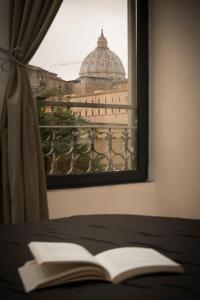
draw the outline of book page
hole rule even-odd
[[[125,247],[106,251],[99,254],[95,256],[96,260],[109,272],[109,276],[113,283],[117,283],[123,280],[128,278],[145,274],[149,273],[160,272],[184,272],[182,267],[177,263],[168,258],[156,251],[152,249],[147,248],[131,247]]]
[[[95,259],[93,255],[83,247],[79,245],[71,243],[64,243],[44,242],[31,242],[28,246],[33,255],[37,261],[39,265],[46,263],[59,263],[68,262],[70,263],[75,262],[77,263],[82,262],[94,264],[98,264]]]
[[[30,292],[32,290],[36,288],[43,288],[48,286],[52,286],[68,282],[85,280],[89,278],[92,279],[104,279],[105,275],[103,270],[101,270],[98,266],[94,266],[83,264],[76,264],[70,263],[64,264],[45,264],[39,266],[35,260],[28,262],[23,266],[18,269],[21,278],[26,292]]]

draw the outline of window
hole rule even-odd
[[[76,5],[83,5],[83,1],[64,0],[60,10],[65,9],[67,4],[71,3],[66,11],[72,9],[70,21],[73,23],[76,11],[77,19],[81,20],[79,13],[84,13],[82,9],[87,9],[89,13],[94,8],[94,14],[89,14],[95,19],[95,25],[98,30],[97,46],[94,39],[94,49],[88,48],[92,44],[88,34],[88,44],[85,40],[81,46],[75,45],[73,52],[74,60],[68,61],[69,58],[64,56],[59,60],[51,62],[51,70],[46,71],[45,85],[39,86],[35,94],[37,101],[40,120],[51,120],[55,117],[55,123],[51,127],[40,123],[40,128],[43,146],[48,188],[60,188],[132,182],[144,181],[147,177],[148,147],[148,13],[147,0],[119,0],[115,1],[107,0],[88,0],[84,8],[77,10]],[[123,17],[116,16],[117,22],[124,20],[125,25],[119,24],[119,33],[115,25],[111,35],[106,18],[109,14],[109,9],[114,19],[112,5],[121,7],[123,11]],[[71,35],[66,50],[73,46],[73,41],[79,42],[83,40]],[[127,50],[118,55],[117,39],[121,45],[127,44]],[[56,68],[61,68],[61,64],[67,68],[59,71],[59,90],[55,85],[57,77]],[[78,50],[85,45],[85,57],[82,62]],[[60,27],[67,18],[61,13]],[[95,15],[96,10],[100,11],[99,5],[102,9],[102,16]],[[86,27],[90,23],[84,22],[82,29],[89,33]],[[52,114],[48,113],[47,104],[53,108]],[[54,90],[47,86],[51,80],[53,84]],[[37,59],[37,54],[31,63],[36,65]],[[65,74],[71,67],[71,73],[69,77]],[[124,12],[126,8],[128,27]],[[52,23],[52,32],[57,26]],[[128,53],[127,57],[123,58],[124,52]],[[128,42],[122,40],[126,35]],[[39,67],[45,70],[45,66],[38,65]],[[66,123],[60,124],[61,119]],[[91,98],[98,99],[98,103]],[[105,99],[112,99],[111,103]],[[104,29],[100,28],[103,23]],[[116,13],[120,11],[116,8]],[[120,31],[124,27],[124,32]]]

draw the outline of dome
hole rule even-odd
[[[110,50],[109,49],[107,45],[107,40],[104,35],[102,29],[101,34],[101,35],[98,39],[97,45],[96,49],[86,56],[81,66],[79,75],[81,76],[79,77],[93,77],[110,78],[114,80],[121,80],[125,79],[125,71],[122,63],[120,59],[115,53]]]

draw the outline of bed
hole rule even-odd
[[[42,300],[68,300],[81,299],[88,300],[92,299],[99,300],[130,300],[134,299],[138,300],[149,299],[155,300],[172,299],[200,299],[200,220],[196,220],[130,215],[88,215],[86,216],[76,216],[42,222],[39,224],[30,224],[2,225],[0,228],[0,297],[4,300],[23,300],[27,299]],[[17,272],[17,268],[33,258],[26,245],[31,241],[38,241],[71,242],[77,243],[87,248],[91,253],[96,254],[105,250],[123,246],[129,246],[150,247],[155,249],[174,260],[181,263],[184,267],[186,272],[184,275],[163,273],[147,275],[125,281],[121,284],[115,285],[105,282],[91,281],[67,284],[35,291],[25,295],[21,281]]]

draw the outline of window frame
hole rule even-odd
[[[135,13],[136,9],[136,51],[137,55],[136,64],[136,76],[137,80],[136,85],[137,111],[137,131],[136,135],[137,145],[136,153],[137,165],[137,170],[110,172],[95,173],[76,175],[71,174],[69,175],[47,175],[47,187],[49,190],[54,189],[62,189],[83,187],[118,184],[126,183],[143,182],[147,180],[148,176],[148,148],[149,112],[148,98],[149,90],[148,86],[149,82],[148,57],[148,0],[137,0],[136,5],[135,4],[135,0],[131,0],[131,13]]]

